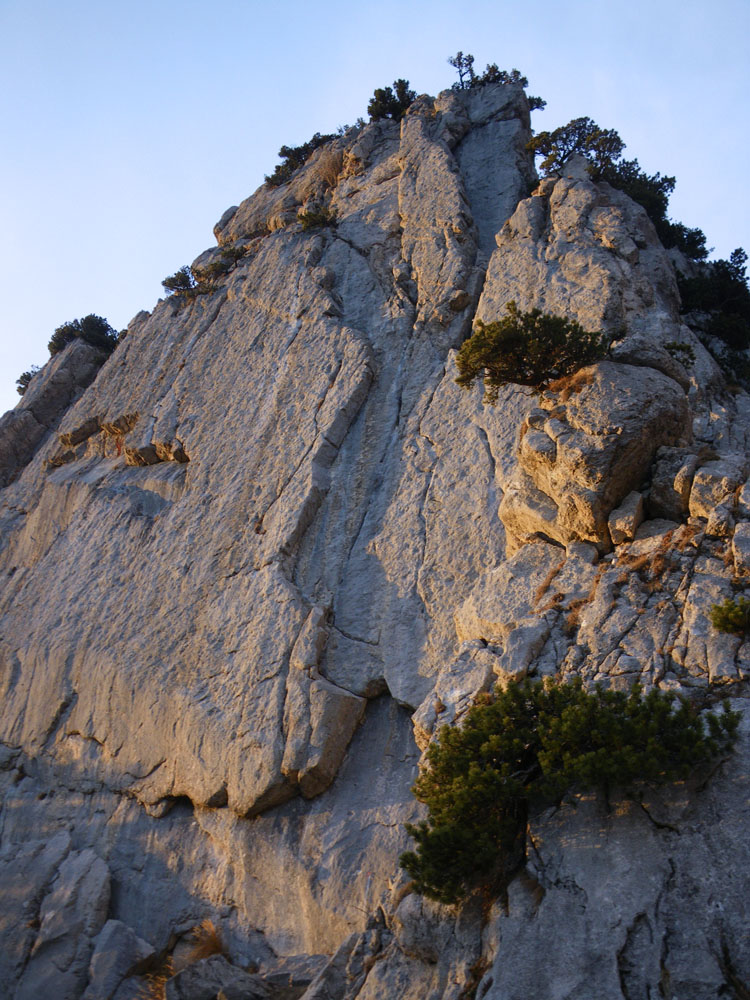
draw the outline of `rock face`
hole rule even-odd
[[[220,247],[200,255],[195,270],[234,261],[203,295],[169,299],[137,317],[106,364],[77,341],[35,377],[22,403],[0,421],[0,786],[0,864],[8,902],[0,922],[2,977],[14,999],[45,995],[126,1000],[168,978],[166,996],[361,998],[555,997],[719,996],[750,981],[750,950],[743,909],[748,871],[746,742],[712,780],[637,806],[586,800],[532,820],[533,857],[486,921],[474,901],[459,911],[433,906],[409,891],[397,862],[419,810],[410,793],[420,754],[441,724],[457,722],[479,693],[528,675],[559,675],[619,686],[639,682],[688,693],[723,688],[744,717],[750,643],[712,629],[709,607],[745,587],[750,575],[747,396],[725,394],[718,367],[681,319],[673,268],[643,210],[607,184],[593,184],[578,163],[535,186],[526,98],[513,84],[418,98],[404,118],[351,130],[320,149],[280,188],[265,187],[223,216],[215,230]],[[576,320],[613,338],[609,357],[538,396],[506,385],[495,408],[456,387],[454,355],[476,316],[490,323],[510,300]],[[225,952],[175,969],[193,928],[210,916]],[[673,340],[691,346],[696,359],[688,371],[666,349]]]

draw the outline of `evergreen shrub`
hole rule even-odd
[[[278,156],[284,161],[276,166],[272,174],[265,176],[265,183],[270,186],[279,186],[289,180],[294,172],[306,162],[313,152],[323,145],[336,138],[335,134],[322,134],[317,132],[307,142],[295,147],[285,145],[280,148]]]
[[[297,217],[302,226],[303,230],[307,231],[313,229],[322,227],[335,225],[336,219],[336,212],[327,208],[323,208],[319,210],[307,212],[300,212]]]
[[[41,370],[39,366],[32,365],[30,369],[22,373],[16,381],[17,393],[22,396],[24,395],[33,377]]]
[[[727,599],[721,604],[714,604],[710,611],[710,619],[714,628],[721,632],[743,636],[750,633],[750,600],[740,596],[737,600]]]
[[[499,892],[523,863],[526,850],[526,828],[530,810],[558,803],[568,793],[600,788],[607,794],[615,787],[637,798],[639,786],[662,784],[687,778],[695,769],[730,752],[735,740],[739,717],[725,706],[722,714],[701,714],[685,700],[654,690],[645,695],[637,684],[629,693],[598,688],[586,692],[580,680],[567,684],[549,680],[514,683],[470,709],[460,727],[444,727],[427,751],[427,765],[412,788],[416,797],[428,807],[428,820],[406,828],[416,842],[416,850],[404,853],[399,862],[414,880],[417,892],[444,903],[456,903],[479,886],[490,892]]]
[[[746,273],[747,253],[741,248],[736,248],[727,260],[722,259],[701,265],[696,275],[692,277],[677,276],[684,312],[705,314],[704,318],[697,321],[703,333],[716,337],[724,343],[730,351],[743,351],[750,348],[750,290]]]
[[[369,101],[367,111],[371,120],[389,119],[400,121],[416,98],[416,92],[409,88],[409,81],[401,78],[393,82],[393,87],[376,88],[373,96]]]
[[[708,254],[705,234],[698,228],[692,229],[669,219],[667,213],[669,197],[675,188],[676,178],[659,174],[649,175],[642,170],[637,159],[629,160],[621,159],[625,144],[615,130],[602,129],[588,117],[580,117],[554,130],[541,132],[529,141],[527,149],[544,157],[541,166],[542,172],[547,174],[561,170],[570,157],[576,154],[582,155],[589,163],[589,172],[594,180],[607,182],[629,196],[646,210],[664,247],[676,247],[692,260],[705,260]]]
[[[56,328],[48,344],[48,349],[51,356],[59,352],[76,339],[82,339],[91,345],[107,353],[111,353],[118,344],[118,334],[104,318],[94,314],[90,314],[80,319],[75,319]]]
[[[468,390],[482,377],[485,388],[484,401],[494,405],[497,401],[499,388],[507,382],[544,389],[551,381],[572,374],[580,369],[601,359],[606,354],[607,344],[603,334],[586,332],[577,322],[545,313],[537,309],[527,312],[520,312],[513,301],[506,304],[507,315],[500,320],[487,324],[478,319],[472,335],[461,347],[455,360],[459,374],[455,381]]]

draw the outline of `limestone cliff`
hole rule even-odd
[[[74,342],[34,380],[34,392],[0,422],[0,782],[0,866],[6,901],[0,921],[0,977],[10,998],[134,998],[168,955],[176,972],[191,928],[207,917],[219,927],[228,957],[190,965],[168,982],[166,996],[353,998],[606,998],[744,996],[750,982],[746,905],[750,644],[711,629],[709,606],[747,585],[750,568],[750,415],[745,392],[728,393],[716,363],[681,320],[674,270],[643,209],[604,183],[594,184],[579,164],[539,184],[528,152],[529,108],[520,86],[498,84],[416,100],[401,123],[382,121],[351,130],[320,149],[281,187],[264,186],[217,223],[218,245],[194,262],[197,273],[233,253],[236,264],[203,295],[168,299],[137,317],[108,361]],[[581,799],[533,819],[527,868],[488,915],[472,903],[457,911],[426,903],[409,890],[397,859],[409,841],[402,824],[419,814],[410,790],[421,752],[439,725],[456,720],[495,681],[528,674],[728,694],[744,716],[740,746],[707,783],[671,788],[641,805]],[[509,301],[572,318],[613,338],[610,357],[542,396],[508,385],[494,408],[456,387],[454,356],[476,317],[492,321]],[[691,347],[696,360],[684,367],[667,348],[676,341]]]

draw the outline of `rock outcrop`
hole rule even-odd
[[[575,164],[538,184],[528,152],[529,108],[520,87],[500,84],[417,99],[404,118],[350,130],[320,149],[281,187],[266,186],[222,217],[215,230],[219,246],[197,258],[197,274],[231,258],[224,274],[191,299],[176,296],[139,315],[107,363],[76,341],[35,377],[23,401],[0,425],[0,787],[0,865],[8,900],[1,922],[0,976],[14,999],[42,995],[128,1000],[162,980],[170,997],[435,998],[717,996],[749,988],[750,956],[743,901],[747,893],[747,688],[750,642],[713,629],[710,606],[745,589],[750,578],[750,414],[745,393],[728,394],[713,358],[681,320],[673,268],[643,209]],[[397,867],[409,839],[402,825],[421,815],[410,791],[421,753],[441,725],[459,721],[478,694],[525,676],[548,675],[618,686],[639,683],[710,699],[725,693],[743,716],[741,745],[716,772],[637,804],[584,798],[532,819],[527,866],[489,913],[474,900],[458,911],[420,900]],[[456,386],[454,356],[476,316],[490,323],[511,302],[568,317],[611,338],[610,357],[540,394],[509,384],[493,408]],[[193,926],[212,918],[225,952],[176,968]],[[669,352],[674,341],[691,347],[696,360],[686,367]]]

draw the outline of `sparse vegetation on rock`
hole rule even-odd
[[[455,381],[464,388],[470,389],[479,379],[483,379],[485,390],[484,402],[493,404],[497,402],[499,388],[508,382],[543,389],[553,380],[572,374],[580,369],[601,359],[606,354],[607,346],[604,336],[597,332],[587,332],[576,322],[535,309],[526,313],[518,310],[514,301],[506,304],[507,315],[489,325],[478,319],[472,335],[461,347],[455,360],[459,374]]]
[[[167,277],[162,281],[162,285],[169,294],[190,295],[196,288],[197,282],[190,266],[185,265],[172,275]]]
[[[23,396],[25,393],[33,377],[41,370],[39,366],[32,365],[30,369],[22,373],[16,381],[17,391],[19,395]]]
[[[297,217],[302,226],[305,231],[317,228],[334,225],[336,221],[336,212],[327,208],[323,208],[315,211],[300,212]]]
[[[669,197],[675,188],[676,178],[659,174],[649,175],[642,170],[637,159],[627,160],[621,159],[625,144],[615,130],[601,128],[589,117],[580,117],[552,131],[544,131],[533,137],[526,146],[529,150],[544,157],[540,167],[544,174],[560,171],[572,155],[582,155],[589,163],[589,170],[594,180],[605,181],[625,193],[644,208],[652,221],[664,246],[677,248],[692,260],[704,260],[708,253],[705,234],[698,228],[693,229],[669,219],[667,213]]]
[[[93,346],[107,353],[111,353],[118,344],[118,334],[105,318],[94,314],[90,314],[80,319],[76,319],[61,325],[54,332],[48,344],[48,350],[52,356],[62,350],[70,343],[79,338]]]
[[[281,146],[278,155],[283,162],[277,165],[271,175],[266,175],[265,182],[271,186],[278,186],[288,181],[294,172],[305,163],[315,150],[336,138],[335,134],[322,134],[317,132],[307,142],[297,146]]]
[[[367,111],[372,121],[383,119],[392,119],[399,122],[416,98],[416,92],[409,88],[409,81],[401,78],[394,81],[393,86],[388,86],[384,88],[376,88],[373,97],[369,100]]]
[[[645,696],[637,684],[629,693],[598,688],[588,692],[579,679],[569,685],[548,680],[513,683],[471,708],[460,727],[444,727],[427,752],[427,764],[414,785],[414,795],[429,808],[428,820],[406,827],[418,846],[399,859],[420,893],[444,903],[456,903],[480,885],[493,893],[501,890],[525,859],[527,822],[531,809],[560,802],[566,794],[591,789],[620,790],[637,797],[637,788],[644,784],[657,785],[687,778],[697,768],[730,752],[735,740],[739,717],[725,706],[722,714],[701,714],[686,701],[654,689]]]
[[[496,63],[487,64],[484,72],[478,76],[473,70],[474,56],[460,51],[447,60],[457,71],[459,76],[459,81],[453,85],[453,89],[458,90],[470,89],[474,87],[480,87],[490,83],[517,84],[524,88],[528,87],[528,79],[515,68],[510,71],[500,70]],[[527,99],[531,110],[542,109],[546,106],[546,101],[539,97],[529,95]]]
[[[750,600],[741,596],[734,600],[727,598],[723,603],[713,605],[710,611],[710,620],[714,628],[721,632],[741,636],[750,633]]]
[[[722,259],[704,264],[695,277],[678,277],[684,312],[706,314],[700,328],[706,335],[716,337],[725,343],[730,350],[741,351],[750,347],[750,290],[746,273],[747,253],[740,247],[731,252],[729,260]]]
[[[189,301],[200,295],[209,294],[215,290],[217,280],[227,274],[245,254],[245,249],[241,247],[230,247],[221,249],[219,259],[215,260],[203,267],[197,268],[186,265],[173,274],[162,281],[162,285],[169,294]]]

